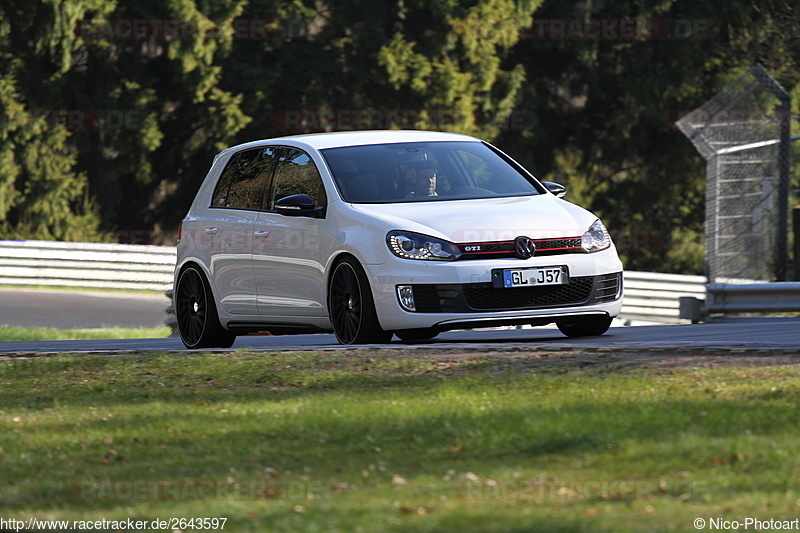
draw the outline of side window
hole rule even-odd
[[[269,178],[269,171],[272,161],[271,157],[265,157],[264,149],[259,148],[242,153],[238,162],[236,175],[231,184],[226,206],[231,208],[256,210],[261,209],[266,185]]]
[[[259,148],[240,153],[232,158],[220,178],[212,198],[212,207],[220,207],[255,210],[262,208],[265,191],[269,178],[269,173],[272,162],[273,148]]]
[[[227,198],[231,182],[235,177],[239,156],[241,154],[235,154],[229,161],[221,175],[218,181],[212,198],[211,207],[226,207]]]
[[[268,205],[269,210],[274,210],[276,201],[287,196],[298,194],[306,194],[314,200],[316,207],[324,206],[327,202],[323,185],[318,171],[310,157],[303,151],[291,148],[284,148],[277,159],[274,176],[272,190]]]

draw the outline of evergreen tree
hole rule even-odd
[[[146,230],[171,229],[182,214],[170,198],[190,196],[204,177],[213,154],[233,141],[236,134],[249,120],[240,109],[241,97],[220,87],[223,60],[230,54],[233,29],[230,22],[242,13],[243,1],[214,2],[212,6],[190,0],[151,1],[125,5],[93,0],[30,2],[9,1],[4,4],[0,18],[0,59],[5,73],[0,88],[5,120],[11,124],[0,132],[0,160],[9,162],[0,169],[1,207],[6,215],[2,231],[7,236],[88,240],[104,238],[96,231],[119,232],[124,240],[133,229],[138,240],[151,240]],[[175,31],[166,31],[165,23],[175,23]],[[130,28],[138,20],[142,31]]]
[[[60,13],[56,4],[9,1],[0,8],[0,108],[0,214],[3,218],[0,231],[4,236],[43,239],[76,239],[98,228],[97,208],[88,197],[87,175],[75,167],[78,156],[76,148],[71,142],[70,123],[78,118],[65,111],[61,98],[65,74],[70,68],[71,37],[64,35],[67,15]]]

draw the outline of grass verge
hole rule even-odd
[[[694,519],[795,519],[799,514],[797,480],[800,469],[800,371],[796,365],[772,364],[768,366],[591,368],[542,366],[523,356],[466,358],[344,354],[254,353],[240,351],[229,354],[145,354],[0,360],[0,504],[4,517],[74,520],[151,520],[173,518],[226,518],[225,531],[382,531],[473,532],[694,531]]]
[[[133,338],[165,338],[171,334],[171,329],[166,326],[151,328],[122,328],[116,327],[81,329],[65,329],[45,327],[27,327],[0,325],[0,342],[29,341],[64,340],[122,339]]]

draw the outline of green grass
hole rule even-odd
[[[0,325],[0,342],[27,341],[62,340],[120,339],[135,338],[161,338],[168,337],[171,333],[171,329],[166,326],[151,328],[122,328],[116,327],[81,329],[64,329],[44,327],[25,327]]]
[[[462,359],[408,357],[356,354],[252,353],[239,351],[232,354],[148,354],[0,360],[0,517],[72,520],[163,519],[171,517],[228,518],[224,531],[344,531],[501,532],[694,531],[694,518],[796,518],[800,513],[797,479],[800,474],[800,369],[793,365],[710,368],[549,368],[524,357]]]

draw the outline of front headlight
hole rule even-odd
[[[459,248],[454,244],[444,240],[421,234],[411,232],[394,230],[388,233],[386,238],[388,246],[394,255],[406,259],[428,260],[441,261],[451,261],[457,259],[461,254]]]
[[[598,218],[592,225],[583,235],[581,241],[582,248],[587,252],[597,252],[609,248],[611,244],[611,239],[607,230],[600,220]]]

